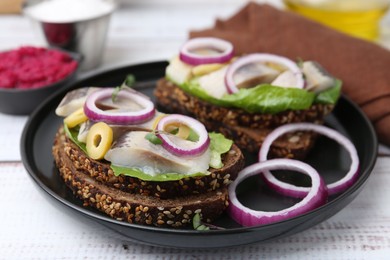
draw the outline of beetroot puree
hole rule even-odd
[[[29,89],[42,87],[59,81],[65,78],[77,69],[78,63],[67,54],[56,50],[29,46],[10,51],[0,52],[0,88],[6,88]]]

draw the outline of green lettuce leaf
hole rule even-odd
[[[336,80],[335,82],[335,86],[331,88],[319,93],[315,98],[314,103],[325,104],[335,104],[340,96],[342,83],[340,80]]]
[[[153,176],[145,173],[137,168],[130,168],[118,166],[111,164],[111,168],[116,176],[123,175],[134,177],[138,178],[145,181],[172,181],[179,180],[185,178],[191,177],[204,176],[209,174],[209,172],[201,173],[196,173],[189,175],[174,173],[170,173],[160,174]],[[230,150],[231,146],[233,142],[231,140],[227,139],[221,134],[213,133],[209,133],[210,141],[211,158],[209,166],[217,169],[223,167],[222,159],[222,155]],[[74,128],[70,129],[64,124],[64,129],[67,136],[78,146],[87,154],[86,146],[85,143],[79,142],[77,138],[78,134],[78,129]],[[192,138],[196,139],[196,135]]]
[[[153,176],[145,173],[139,169],[137,168],[130,168],[118,166],[111,164],[111,168],[116,176],[123,175],[129,176],[131,177],[135,177],[145,181],[174,181],[190,177],[204,176],[209,174],[209,172],[205,173],[196,173],[189,175],[174,173],[170,173],[160,174]]]
[[[86,144],[78,141],[78,136],[79,128],[73,128],[69,129],[65,123],[64,125],[64,130],[67,136],[81,149],[87,154]]]
[[[222,134],[216,133],[209,133],[210,140],[211,158],[209,165],[213,168],[218,169],[223,167],[222,158],[221,154],[222,155],[226,153],[230,150],[233,143],[233,141],[229,139],[226,139]]]
[[[247,89],[241,89],[236,93],[224,96],[222,99],[227,101],[236,107],[238,107],[252,113],[260,112],[273,114],[287,110],[301,110],[309,108],[313,102],[315,94],[302,89],[294,88],[288,88],[278,87],[266,84],[264,84],[253,88]]]
[[[211,96],[203,89],[198,85],[196,77],[194,79],[178,86],[182,88],[186,92],[199,98],[205,101],[219,106],[239,108],[251,113],[268,113],[273,114],[288,110],[303,110],[308,108],[313,104],[317,103],[326,104],[335,104],[340,96],[341,88],[341,80],[336,80],[335,86],[316,95],[315,93],[303,89],[278,87],[267,84],[262,84],[253,88],[245,89],[241,89],[236,93],[230,95],[226,95],[219,99]]]

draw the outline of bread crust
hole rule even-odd
[[[204,221],[211,222],[223,213],[228,205],[228,195],[227,186],[237,175],[244,165],[243,155],[237,147],[232,148],[233,153],[228,155],[223,159],[227,165],[221,170],[215,170],[208,176],[197,178],[190,178],[183,180],[183,184],[192,186],[197,192],[187,192],[190,188],[184,189],[179,181],[166,183],[158,182],[146,182],[126,176],[116,177],[110,169],[108,162],[104,161],[98,161],[88,158],[81,149],[68,138],[61,127],[57,133],[54,142],[52,152],[60,175],[66,184],[74,193],[79,198],[84,201],[84,206],[91,206],[118,220],[122,220],[131,223],[144,224],[165,227],[182,227],[190,224],[195,213],[200,213]],[[211,184],[207,183],[207,188],[199,184],[201,180],[205,183],[212,178]],[[166,187],[168,192],[161,192],[161,186]],[[134,186],[127,186],[131,181]],[[170,186],[174,187],[177,182],[176,188],[169,189]],[[160,184],[160,191],[156,186]]]
[[[241,109],[233,108],[228,108],[214,105],[188,94],[179,87],[164,78],[158,81],[154,93],[159,107],[169,113],[177,113],[184,114],[195,117],[204,124],[209,131],[215,131],[223,133],[227,138],[231,138],[242,149],[252,152],[258,152],[264,139],[272,130],[281,125],[291,123],[306,122],[310,122],[318,124],[323,124],[325,116],[333,111],[334,105],[315,104],[306,110],[289,110],[274,114],[249,113]],[[314,143],[316,136],[313,132],[300,131],[300,132],[289,133],[276,140],[271,147],[270,154],[271,157],[283,157],[300,159],[305,156]]]

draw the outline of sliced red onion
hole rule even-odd
[[[176,114],[172,114],[161,118],[156,127],[157,132],[157,136],[162,140],[162,145],[166,150],[175,155],[182,156],[195,156],[201,154],[207,150],[210,142],[207,130],[200,122],[190,117],[182,115]],[[181,146],[177,143],[175,143],[170,139],[169,134],[163,134],[166,125],[172,124],[173,123],[178,123],[186,125],[190,127],[199,137],[198,142],[193,142],[194,144],[187,147]]]
[[[229,197],[230,201],[228,210],[230,215],[235,221],[244,226],[250,226],[263,225],[285,220],[308,212],[325,204],[327,200],[327,190],[324,181],[314,168],[307,164],[296,160],[286,159],[275,159],[257,163],[256,163],[247,167],[240,172],[234,182],[229,187]],[[270,170],[291,170],[309,175],[312,181],[312,186],[304,198],[299,202],[293,206],[279,211],[259,211],[248,208],[241,204],[237,198],[236,191],[237,185],[250,176],[261,174],[259,173]]]
[[[203,64],[220,63],[224,63],[229,61],[233,58],[234,54],[234,50],[233,45],[229,42],[221,39],[210,37],[203,37],[191,39],[185,43],[182,47],[180,51],[180,60],[183,62],[194,66]],[[216,50],[216,52],[212,54],[208,55],[198,54],[193,51],[198,49],[207,49]]]
[[[253,53],[255,54],[250,54],[237,59],[233,63],[229,65],[225,75],[225,83],[228,93],[232,94],[238,92],[239,90],[234,81],[234,74],[242,67],[248,64],[255,63],[260,63],[269,62],[281,65],[291,71],[294,75],[296,79],[296,88],[304,88],[304,80],[303,75],[300,69],[297,64],[288,58],[272,54],[262,53]]]
[[[102,121],[111,124],[123,125],[130,124],[134,124],[141,123],[147,121],[153,117],[155,113],[154,103],[143,95],[139,95],[135,92],[124,89],[118,92],[117,98],[124,98],[129,100],[129,102],[135,102],[143,108],[137,111],[118,111],[116,112],[103,110],[97,107],[97,102],[108,98],[111,98],[114,90],[113,88],[104,88],[89,95],[84,105],[84,112],[89,119],[93,121]]]
[[[266,137],[263,142],[259,154],[259,161],[266,161],[268,153],[272,143],[279,137],[286,133],[296,131],[313,131],[321,134],[327,136],[327,137],[336,141],[346,149],[350,156],[351,160],[351,164],[349,170],[343,178],[333,183],[327,184],[329,195],[337,194],[344,191],[352,185],[357,180],[359,172],[359,158],[355,146],[344,136],[332,129],[324,126],[310,123],[295,123],[281,126],[277,128]],[[263,174],[265,182],[271,187],[283,195],[299,198],[305,197],[311,188],[301,187],[281,181],[274,177],[274,175],[268,171],[264,171]]]

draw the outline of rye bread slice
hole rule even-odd
[[[176,181],[144,181],[137,178],[123,175],[115,176],[108,161],[102,160],[100,161],[91,159],[75,144],[68,138],[61,127],[58,131],[55,138],[53,149],[53,154],[61,147],[75,169],[88,175],[97,181],[105,185],[128,193],[139,194],[156,197],[164,199],[187,196],[188,195],[195,195],[220,189],[227,186],[236,178],[239,171],[243,168],[245,163],[243,155],[239,148],[233,144],[231,150],[222,157],[224,165],[221,169],[209,168],[210,174],[205,176],[186,178]]]
[[[274,114],[263,114],[249,113],[241,109],[233,108],[229,108],[213,105],[187,93],[167,79],[163,78],[158,81],[154,93],[156,97],[157,103],[163,111],[170,113],[176,113],[185,114],[196,118],[204,124],[209,131],[215,131],[223,133],[227,138],[231,138],[242,149],[252,152],[258,152],[265,137],[269,133],[275,128],[281,125],[289,123],[308,122],[319,124],[324,123],[324,117],[332,112],[334,105],[328,105],[318,104],[312,105],[308,110],[290,110]],[[304,132],[289,133],[275,141],[271,148],[270,156],[273,157],[303,158],[308,151],[313,146],[316,136],[313,132]]]
[[[93,178],[84,170],[76,168],[74,164],[74,159],[69,154],[64,142],[60,142],[57,138],[53,149],[53,154],[59,173],[68,187],[72,190],[75,195],[84,202],[84,206],[93,207],[115,219],[132,223],[160,226],[163,227],[182,227],[190,224],[194,215],[198,212],[204,221],[210,222],[214,220],[224,212],[228,205],[228,193],[226,187],[196,195],[191,195],[168,199],[162,199],[157,197],[140,194],[131,194],[109,186]]]

